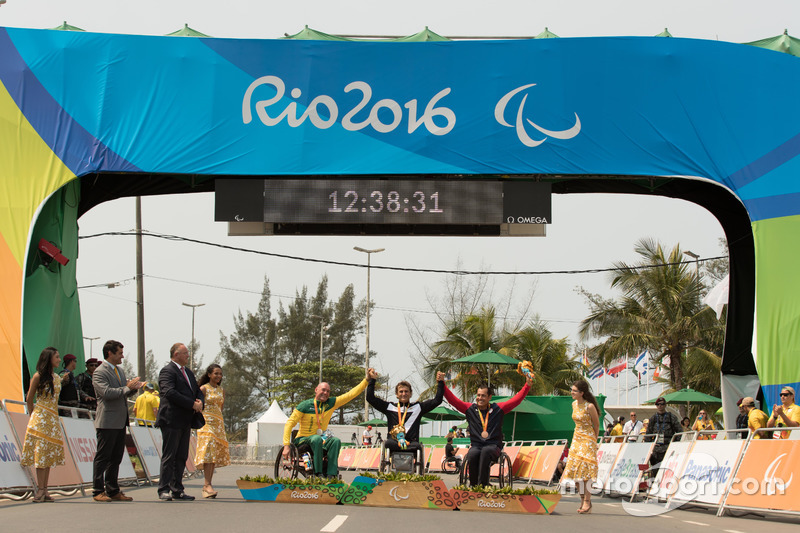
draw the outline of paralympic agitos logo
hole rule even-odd
[[[242,101],[242,122],[249,125],[253,120],[253,111],[263,125],[271,127],[284,123],[291,128],[297,128],[309,122],[312,127],[322,130],[328,129],[338,123],[347,131],[357,131],[367,128],[381,134],[405,130],[410,135],[422,128],[434,136],[445,136],[453,130],[456,124],[456,113],[444,99],[452,93],[450,87],[443,88],[427,101],[419,101],[415,98],[403,103],[385,97],[373,102],[373,88],[365,81],[354,81],[344,86],[340,98],[351,91],[360,96],[359,101],[351,107],[338,102],[334,96],[325,94],[308,95],[309,103],[302,110],[298,101],[304,93],[297,86],[288,91],[283,80],[279,76],[268,75],[256,79],[246,88]],[[494,118],[502,126],[515,129],[518,139],[527,147],[537,147],[550,138],[564,140],[573,138],[581,132],[581,122],[576,112],[574,125],[566,130],[551,130],[543,127],[526,116],[525,109],[528,93],[515,100],[516,95],[536,85],[532,83],[515,88],[499,99],[494,110]],[[512,101],[519,102],[513,126],[506,118],[507,109]],[[262,87],[267,87],[268,99],[260,99],[254,93]],[[535,139],[527,132],[528,125],[538,132]]]
[[[535,86],[537,84],[533,83],[516,88],[505,95],[500,99],[495,107],[495,111],[494,115],[497,122],[506,127],[515,128],[518,139],[527,147],[535,147],[545,142],[549,136],[555,139],[565,140],[573,138],[579,134],[581,130],[581,122],[576,112],[575,115],[575,122],[573,126],[565,130],[549,130],[539,125],[528,118],[525,118],[524,108],[528,97],[528,93],[523,96],[517,110],[513,127],[505,118],[506,108],[513,97],[522,91]],[[544,138],[535,139],[530,136],[526,128],[526,123],[539,132]]]

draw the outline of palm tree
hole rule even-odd
[[[566,339],[553,339],[552,334],[546,325],[537,318],[516,335],[513,356],[521,360],[528,360],[532,362],[535,375],[532,394],[537,395],[546,395],[551,394],[566,395],[570,389],[572,383],[583,377],[583,366],[581,362],[575,360],[571,360],[567,353],[569,345]],[[524,378],[516,373],[515,378],[511,381],[514,386],[522,385]]]
[[[482,308],[479,313],[467,315],[461,322],[453,322],[449,325],[444,339],[434,343],[434,352],[423,369],[423,378],[432,383],[437,370],[446,372],[452,369],[460,372],[459,376],[454,380],[460,386],[462,394],[466,394],[474,385],[485,380],[484,373],[490,371],[488,366],[484,369],[476,369],[474,373],[470,365],[452,362],[453,360],[487,350],[491,350],[507,353],[514,340],[514,334],[500,329],[496,319],[496,313],[494,307]]]
[[[620,289],[623,294],[619,301],[607,300],[588,294],[591,312],[582,322],[579,331],[583,340],[594,337],[606,339],[590,350],[594,359],[608,363],[620,354],[637,353],[646,348],[655,354],[655,362],[660,363],[666,356],[670,359],[669,380],[675,390],[686,387],[685,351],[701,353],[715,351],[718,341],[724,334],[724,328],[711,309],[701,304],[700,298],[703,287],[698,275],[691,271],[683,261],[683,254],[678,244],[667,254],[660,244],[650,239],[641,239],[634,248],[642,259],[637,265],[616,262],[611,285]]]

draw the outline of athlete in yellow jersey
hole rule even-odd
[[[334,411],[358,397],[365,389],[368,381],[365,379],[355,387],[346,393],[337,397],[330,397],[330,385],[326,382],[320,383],[315,389],[315,397],[299,403],[285,424],[283,440],[283,457],[288,459],[292,428],[299,423],[299,429],[293,443],[298,446],[305,443],[309,444],[312,450],[314,475],[334,477],[338,476],[338,458],[341,445],[341,440],[335,437],[323,435]],[[323,451],[327,452],[328,461],[327,472],[323,472]],[[371,367],[368,372],[375,372]]]

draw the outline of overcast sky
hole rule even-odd
[[[439,34],[451,36],[534,36],[546,28],[562,37],[634,35],[654,35],[668,28],[673,36],[745,42],[778,35],[800,18],[798,1],[753,2],[749,1],[503,1],[329,1],[263,2],[188,0],[117,2],[102,0],[10,0],[0,8],[0,26],[50,28],[66,22],[89,31],[161,35],[180,29],[186,23],[196,30],[219,38],[277,38],[300,31],[306,25],[326,33],[369,35],[409,35],[428,27]],[[553,221],[545,238],[492,238],[228,237],[226,224],[214,222],[212,193],[144,198],[144,230],[296,256],[348,262],[366,262],[364,254],[353,251],[353,246],[387,249],[373,257],[373,264],[452,270],[460,260],[462,269],[533,271],[606,268],[615,260],[634,261],[633,244],[642,237],[656,238],[669,247],[678,243],[704,258],[720,255],[721,226],[705,209],[679,200],[611,195],[553,196]],[[362,269],[286,260],[210,248],[194,244],[144,238],[146,345],[163,362],[173,341],[190,342],[192,312],[180,303],[205,303],[196,313],[196,336],[207,364],[218,354],[219,332],[231,333],[234,313],[256,308],[264,276],[270,278],[275,312],[281,300],[285,306],[303,284],[313,293],[322,275],[330,277],[329,297],[336,298],[347,284],[354,283],[358,299],[366,295],[366,272]],[[83,289],[80,293],[85,337],[101,337],[94,345],[94,356],[107,338],[122,340],[135,367],[136,332],[133,236],[81,240],[78,267],[79,286],[122,281],[120,287]],[[372,318],[371,348],[380,354],[374,365],[393,380],[416,378],[405,320],[409,315],[422,322],[429,320],[426,294],[441,294],[444,276],[372,270],[372,299],[377,305]],[[577,326],[588,310],[576,287],[612,296],[606,274],[571,275],[523,276],[516,280],[516,292],[524,295],[535,285],[534,311],[549,323],[556,336],[577,340]],[[79,219],[80,235],[134,229],[134,199],[120,199],[97,207]],[[616,403],[616,388],[608,387],[609,403]],[[497,277],[499,294],[509,280]]]

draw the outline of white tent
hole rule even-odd
[[[251,446],[265,446],[282,445],[284,427],[288,418],[282,411],[276,401],[273,401],[268,410],[264,413],[254,422],[248,423],[248,431],[247,444]]]

